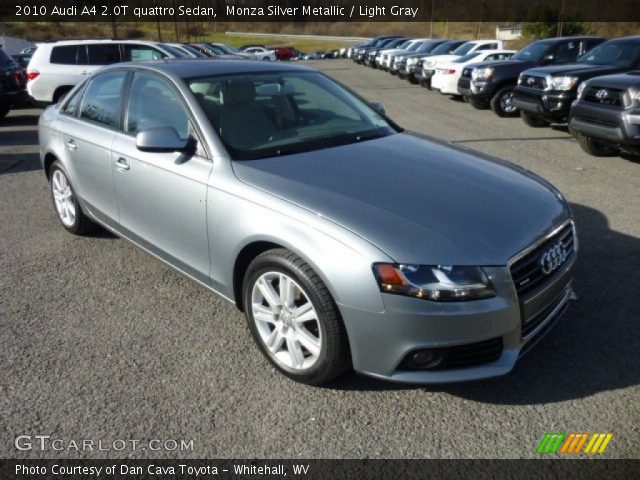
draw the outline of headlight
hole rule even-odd
[[[416,58],[412,58],[407,61],[407,64],[412,64],[410,65],[416,64],[418,63],[418,59]]]
[[[517,83],[519,86],[522,82],[524,74],[522,73],[520,73],[518,77]]]
[[[423,67],[426,68],[431,68],[436,63],[433,61],[426,61],[423,63]]]
[[[486,67],[482,68],[474,68],[472,71],[471,75],[472,79],[478,80],[482,79],[483,80],[489,79],[493,75],[494,69],[490,67]]]
[[[548,77],[547,88],[549,90],[554,90],[565,91],[572,90],[576,86],[578,81],[578,77],[564,76],[560,76],[558,77]]]
[[[580,84],[577,89],[577,98],[580,99],[588,83],[584,82]]]
[[[425,266],[376,263],[373,267],[381,292],[414,297],[435,301],[462,301],[483,299],[495,296],[496,294],[492,284],[480,267],[456,266]]]
[[[630,90],[629,93],[631,100],[635,101],[636,102],[640,102],[640,89],[636,89],[638,90]]]

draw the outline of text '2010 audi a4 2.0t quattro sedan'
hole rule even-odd
[[[46,109],[39,122],[40,153],[57,215],[66,230],[80,235],[97,223],[130,241],[235,304],[245,313],[251,333],[268,360],[287,376],[309,384],[326,383],[347,368],[382,379],[404,382],[446,382],[479,379],[508,373],[516,362],[559,318],[572,295],[570,284],[577,253],[576,233],[568,204],[553,186],[529,172],[501,160],[404,132],[375,107],[320,73],[305,67],[240,61],[167,60],[110,66],[93,74],[56,105]]]

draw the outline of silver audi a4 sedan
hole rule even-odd
[[[300,66],[242,61],[177,60],[114,65],[100,70],[80,84],[58,104],[46,109],[39,120],[40,155],[57,215],[65,230],[82,235],[98,224],[129,241],[233,303],[246,315],[251,333],[267,359],[287,377],[309,384],[324,384],[351,366],[359,373],[400,382],[449,382],[478,379],[507,374],[519,358],[560,318],[572,296],[571,283],[578,248],[575,227],[566,201],[552,185],[526,170],[487,155],[405,132],[384,115],[379,105],[369,103],[317,71]]]

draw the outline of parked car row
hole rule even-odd
[[[377,38],[345,50],[345,56],[359,63],[384,70],[409,81],[457,98],[462,98],[477,109],[490,109],[500,117],[520,117],[529,126],[538,128],[556,124],[565,124],[584,150],[591,155],[609,155],[619,151],[640,155],[640,35],[609,40],[595,36],[580,36],[551,38],[533,42],[518,51],[505,50],[500,40],[481,40],[467,41],[418,38],[411,39],[395,36]]]

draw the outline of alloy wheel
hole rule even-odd
[[[320,355],[322,343],[322,336],[318,316],[315,308],[307,294],[298,283],[285,273],[271,271],[261,275],[253,285],[251,298],[252,318],[260,338],[270,356],[281,366],[297,371],[305,371],[312,367],[317,361]]]
[[[52,177],[51,186],[56,210],[61,221],[66,227],[72,227],[76,220],[76,206],[73,192],[66,176],[61,170],[55,170]]]
[[[516,111],[516,107],[513,104],[513,91],[509,91],[500,97],[500,105],[502,109],[505,113],[512,113]]]

